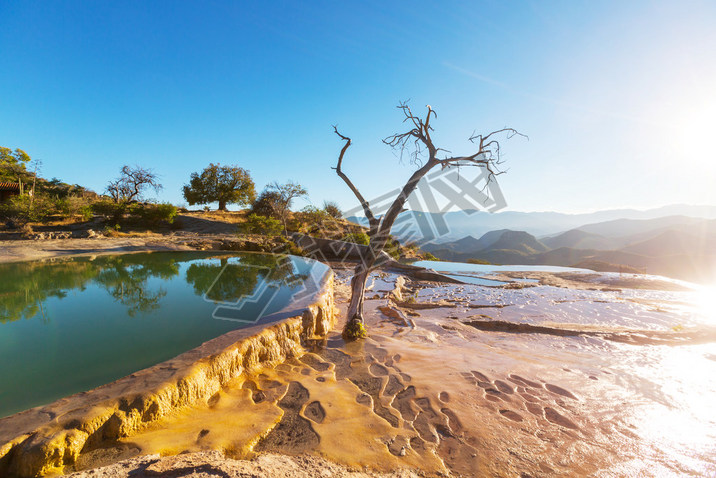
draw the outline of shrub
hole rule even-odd
[[[171,204],[167,203],[160,203],[158,204],[136,204],[130,207],[129,211],[131,215],[137,217],[143,224],[154,226],[164,224],[172,224],[177,214],[177,208]]]
[[[278,240],[283,246],[283,253],[289,254],[297,256],[305,256],[306,254],[304,250],[289,239],[284,237],[279,237]]]
[[[270,217],[280,219],[281,201],[281,197],[278,192],[269,190],[264,190],[252,204],[250,212],[259,216]]]
[[[272,236],[280,234],[283,228],[280,222],[274,218],[251,213],[248,217],[246,222],[242,226],[243,232],[253,234],[260,234]]]
[[[341,219],[343,216],[341,209],[335,201],[324,201],[323,207],[323,211],[330,216],[335,219]]]
[[[370,240],[368,235],[362,231],[357,233],[350,233],[344,236],[342,240],[346,242],[350,242],[362,245],[369,245]]]
[[[436,261],[440,261],[440,259],[435,256],[431,253],[429,252],[425,252],[421,255],[423,255],[423,260]]]
[[[394,260],[399,260],[401,255],[401,247],[399,242],[395,240],[388,240],[385,246],[384,251],[391,256]]]
[[[0,217],[13,227],[18,227],[30,222],[47,222],[56,210],[54,202],[49,196],[42,194],[36,194],[33,199],[28,195],[23,195],[15,196],[0,204]]]
[[[56,199],[55,206],[57,213],[65,218],[77,216],[81,216],[84,221],[90,220],[92,215],[92,207],[89,198],[78,196],[67,196],[63,198]]]
[[[105,226],[103,233],[106,237],[116,237],[120,235],[119,232],[121,228],[119,224],[115,224],[114,226],[108,226],[110,225]]]
[[[301,210],[301,214],[303,220],[311,225],[322,224],[323,222],[332,217],[324,210],[319,209],[313,206],[306,206]]]
[[[24,238],[30,238],[33,236],[34,232],[33,228],[28,224],[25,224],[20,228],[20,232]]]
[[[92,204],[91,208],[94,213],[104,217],[106,219],[116,223],[122,220],[127,210],[127,205],[124,203],[116,203],[110,200],[105,199]]]
[[[78,212],[81,216],[84,222],[88,221],[93,218],[92,217],[93,214],[91,205],[89,204],[88,204],[81,207]]]

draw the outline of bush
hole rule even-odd
[[[94,213],[99,215],[112,222],[116,223],[122,220],[127,210],[127,205],[123,203],[116,203],[110,200],[105,199],[92,204],[91,208]]]
[[[177,208],[171,204],[167,203],[161,203],[157,204],[136,204],[130,207],[129,211],[131,215],[137,217],[143,224],[154,226],[164,224],[172,224],[177,214]]]
[[[429,252],[425,252],[421,255],[423,255],[423,260],[434,261],[440,261],[440,259],[433,255],[433,254]]]
[[[337,203],[333,201],[324,201],[323,211],[330,216],[335,219],[341,219],[343,216],[342,212],[339,207]]]
[[[105,226],[103,233],[106,237],[116,237],[120,235],[119,232],[121,228],[119,224],[115,224],[114,226],[108,226],[110,225]]]
[[[18,227],[30,222],[47,222],[56,210],[54,202],[49,196],[42,194],[36,194],[33,200],[29,195],[21,195],[15,196],[0,204],[0,218],[4,220],[12,227]]]
[[[346,242],[350,242],[362,245],[369,245],[370,239],[368,235],[362,231],[357,233],[350,233],[344,236],[342,240]]]
[[[274,191],[266,190],[265,189],[253,203],[250,210],[251,213],[260,216],[280,219],[281,201],[281,197],[279,193]]]
[[[297,245],[291,240],[287,238],[283,237],[279,237],[277,241],[283,245],[283,253],[298,256],[305,256],[306,254],[304,250]]]
[[[69,196],[55,200],[55,204],[57,213],[65,218],[77,216],[81,216],[84,221],[90,220],[92,215],[92,207],[89,198],[78,196]]]
[[[279,235],[283,228],[280,222],[276,219],[269,217],[252,213],[248,216],[247,221],[243,224],[241,228],[243,232],[253,234],[261,234],[271,236]]]
[[[332,217],[325,211],[317,208],[313,206],[306,206],[301,210],[301,214],[303,221],[308,223],[311,225],[319,225]]]
[[[21,227],[20,228],[20,234],[21,232],[23,238],[29,239],[30,237],[31,239],[34,234],[34,232],[33,228],[28,224],[26,224]]]
[[[384,251],[391,256],[394,260],[399,260],[401,255],[401,247],[400,243],[396,240],[391,238],[387,241],[385,246]]]

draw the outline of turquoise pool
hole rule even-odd
[[[179,253],[162,252],[64,259],[49,261],[0,264],[0,417],[54,401],[59,398],[99,386],[178,355],[231,330],[277,320],[277,313],[299,298],[315,294],[329,267],[317,262],[297,257],[255,254]]]

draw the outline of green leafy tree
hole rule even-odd
[[[248,171],[237,166],[224,166],[212,163],[200,173],[192,173],[189,184],[183,187],[183,194],[189,205],[206,204],[218,202],[218,210],[226,210],[227,204],[237,204],[243,206],[251,204],[256,196],[254,183]]]
[[[26,180],[25,176],[27,175],[26,166],[31,160],[30,156],[24,151],[18,148],[13,151],[11,148],[4,147],[0,147],[0,181],[11,181]]]
[[[5,147],[0,147],[0,164],[19,164],[28,163],[31,159],[29,155],[21,149],[17,148],[14,151],[9,148]]]

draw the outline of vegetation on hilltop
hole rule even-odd
[[[141,166],[122,166],[117,177],[108,181],[104,194],[98,194],[77,184],[68,184],[56,178],[49,180],[41,177],[40,165],[21,149],[0,148],[0,181],[22,185],[21,192],[0,203],[0,223],[11,237],[37,237],[36,231],[50,231],[68,227],[101,230],[104,235],[113,236],[145,234],[151,231],[161,233],[184,228],[199,234],[235,234],[238,240],[236,246],[269,251],[280,249],[293,254],[303,253],[287,238],[294,232],[316,237],[368,244],[367,228],[345,221],[337,202],[326,201],[322,208],[308,206],[299,211],[291,211],[294,199],[307,196],[306,188],[294,182],[270,183],[257,198],[254,182],[248,171],[240,167],[211,164],[200,173],[193,173],[182,191],[191,204],[219,203],[219,210],[190,212],[167,203],[153,201],[147,197],[150,192],[160,192],[163,187],[158,173]],[[417,246],[403,246],[391,236],[386,245],[386,251],[396,258],[421,259]],[[226,204],[240,204],[248,209],[236,211],[226,211]],[[260,246],[250,244],[245,240],[257,241]]]

